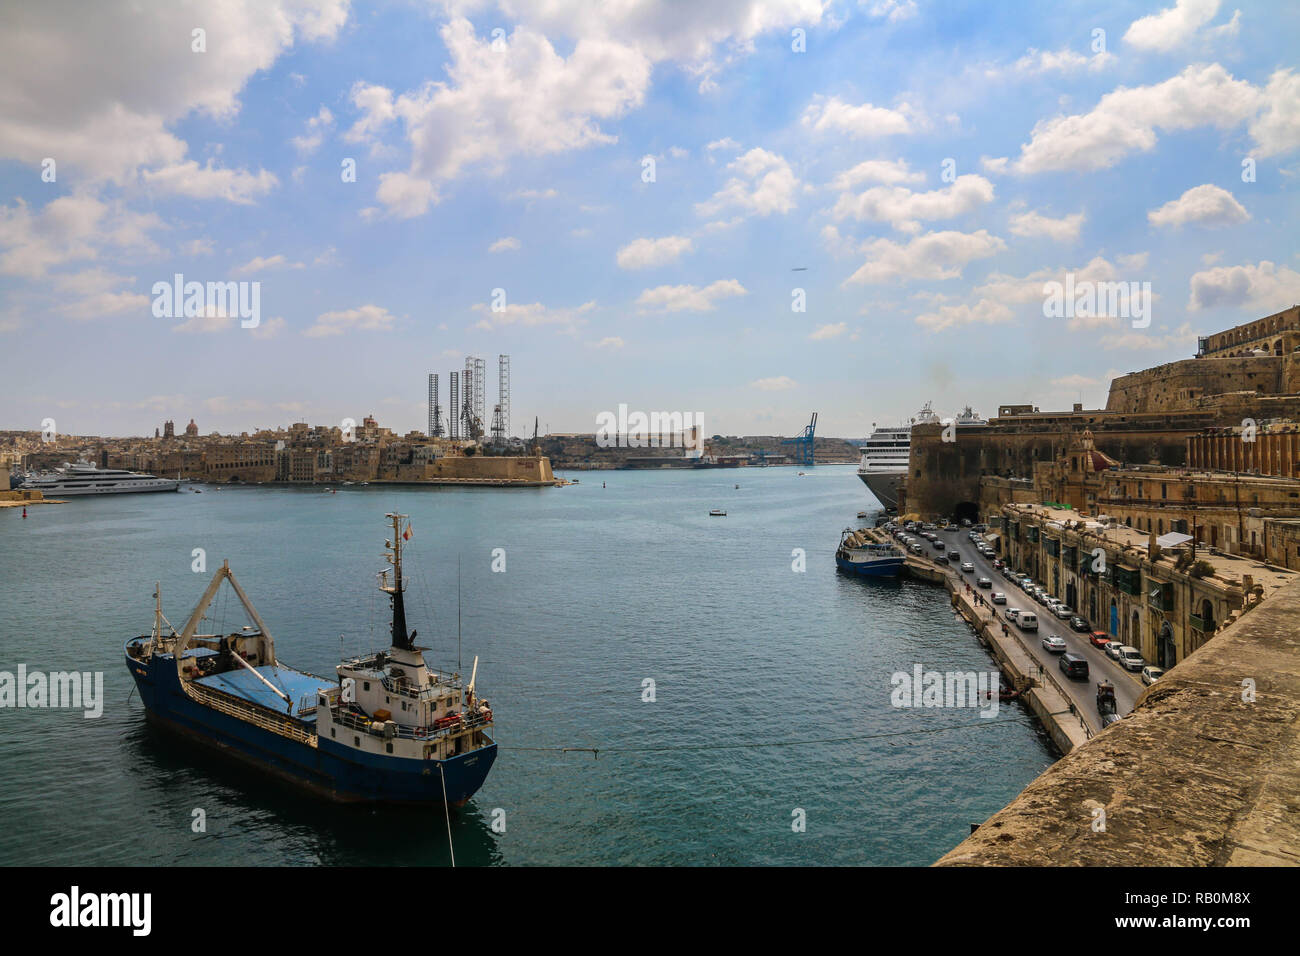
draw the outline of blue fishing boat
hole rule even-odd
[[[342,802],[463,805],[481,787],[496,757],[497,745],[488,734],[494,722],[490,702],[475,695],[478,658],[467,686],[458,674],[429,668],[406,623],[401,547],[412,535],[405,515],[389,514],[393,538],[385,543],[389,568],[379,573],[379,587],[391,600],[391,647],[340,662],[333,677],[320,677],[290,667],[277,660],[273,637],[225,561],[179,633],[163,615],[160,588],[155,591],[155,620],[152,632],[125,642],[125,659],[143,701],[148,720],[191,740],[235,757],[329,799]],[[197,629],[223,582],[229,583],[253,623],[229,634],[200,634]]]
[[[872,541],[865,532],[844,529],[835,557],[838,569],[846,573],[870,577],[897,577],[901,572],[905,558],[904,552],[890,544],[882,544]]]

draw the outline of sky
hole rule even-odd
[[[489,410],[495,398],[497,354],[512,356],[512,431],[594,431],[599,412],[628,408],[700,414],[708,434],[795,434],[817,410],[819,434],[851,438],[910,417],[928,400],[942,416],[1006,404],[1103,407],[1110,377],[1193,355],[1196,338],[1300,303],[1296,188],[1300,178],[1300,6],[1196,0],[1041,4],[891,0],[713,0],[709,2],[226,0],[50,0],[0,9],[0,427],[108,435],[150,434],[167,418],[228,434],[295,423],[334,424],[371,414],[400,432],[426,427],[426,374],[461,369],[467,354],[486,359]],[[1067,281],[1137,283],[1152,296],[1146,317],[1117,310],[1047,315],[1045,283]],[[207,301],[189,312],[160,293],[179,273],[187,283],[248,283],[245,314]]]

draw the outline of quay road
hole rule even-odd
[[[1066,620],[1059,619],[1051,611],[1004,577],[977,551],[975,542],[968,539],[969,528],[947,533],[941,527],[937,534],[948,546],[948,552],[957,551],[962,557],[950,568],[989,602],[999,620],[1006,623],[1011,634],[1016,635],[1045,671],[1049,671],[1059,687],[1068,695],[1095,733],[1102,729],[1101,717],[1096,708],[1096,683],[1105,678],[1114,685],[1118,714],[1125,715],[1130,712],[1144,687],[1134,672],[1128,671],[1107,656],[1104,650],[1090,645],[1089,634],[1073,631]],[[1040,642],[1047,634],[1063,637],[1068,650],[1084,657],[1089,663],[1089,679],[1085,681],[1068,679],[1057,663],[1061,655],[1047,651]],[[1036,632],[1024,632],[1013,622],[1007,621],[1003,612],[1008,606],[1036,612],[1040,629]],[[991,595],[995,590],[1006,594],[1007,605],[991,605]],[[977,589],[976,584],[979,577],[988,577],[993,583],[991,589]],[[961,572],[960,563],[969,561],[974,565],[974,573]],[[936,553],[926,542],[930,554]]]

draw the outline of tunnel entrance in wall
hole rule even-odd
[[[959,503],[954,509],[953,514],[953,519],[959,523],[964,520],[968,519],[973,523],[979,523],[979,513],[978,504],[967,501]]]

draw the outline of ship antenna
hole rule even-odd
[[[461,620],[462,616],[461,607],[461,555],[458,554],[458,575],[457,579],[458,587],[458,654],[457,673],[459,674],[462,668],[461,647]]]
[[[412,645],[407,630],[403,594],[402,565],[402,534],[401,521],[406,515],[391,513],[385,516],[392,519],[394,534],[391,542],[387,542],[392,550],[387,556],[392,564],[394,576],[393,586],[390,588],[381,583],[380,588],[390,595],[392,610],[392,624],[391,629],[392,645],[399,649],[410,650]]]

